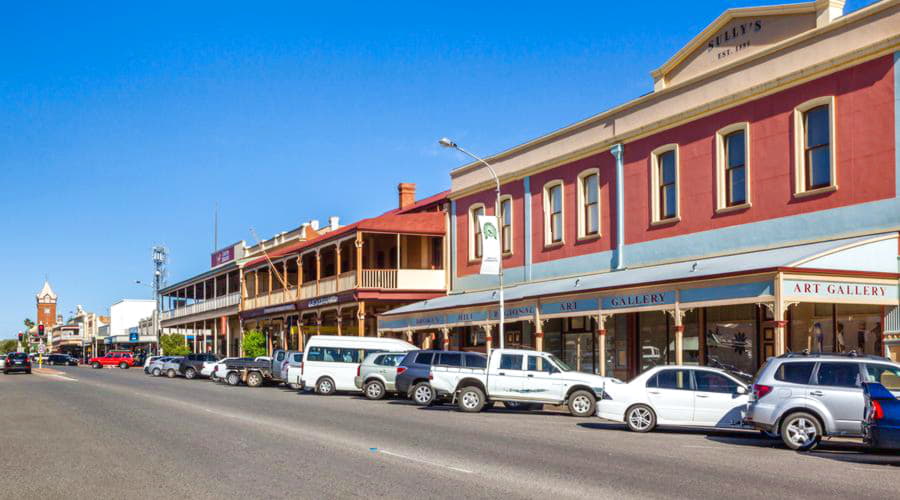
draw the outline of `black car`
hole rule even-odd
[[[205,354],[190,354],[184,357],[178,369],[178,373],[188,379],[193,379],[200,375],[204,362],[212,362],[219,361],[219,357],[211,353]]]
[[[27,354],[23,352],[16,352],[12,353],[7,353],[5,363],[3,370],[4,375],[13,372],[24,372],[28,374],[32,373],[32,367],[31,362]]]
[[[46,357],[44,363],[51,366],[55,366],[59,365],[64,366],[76,366],[78,363],[76,359],[66,354],[51,354]]]
[[[435,400],[450,396],[442,394],[435,394],[429,382],[429,376],[432,365],[438,365],[461,366],[477,368],[486,368],[487,359],[483,354],[475,353],[462,353],[458,351],[425,350],[421,351],[410,351],[397,367],[397,375],[395,381],[397,392],[408,396],[417,404],[425,406],[432,404]]]

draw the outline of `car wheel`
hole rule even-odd
[[[228,384],[228,385],[235,386],[239,385],[240,381],[240,377],[238,373],[236,372],[230,372],[226,377],[225,379]]]
[[[586,390],[579,390],[571,394],[568,400],[568,407],[571,415],[578,417],[588,417],[593,415],[596,402],[595,396]]]
[[[175,370],[170,368],[170,369],[167,370],[166,375],[169,378],[175,378],[176,376],[176,372]]]
[[[412,399],[417,405],[424,406],[428,406],[432,404],[435,398],[434,392],[430,385],[426,382],[420,382],[413,387],[412,392]]]
[[[366,383],[364,387],[364,393],[367,399],[374,400],[379,400],[383,398],[385,394],[385,388],[383,383],[377,380],[373,380]]]
[[[476,413],[481,411],[485,405],[485,396],[483,391],[479,387],[469,386],[471,387],[466,387],[461,390],[458,397],[458,407],[460,411],[472,413]]]
[[[628,409],[625,416],[625,421],[628,429],[634,432],[638,432],[643,433],[651,431],[656,426],[656,418],[655,414],[651,408],[645,405],[636,405]]]
[[[316,385],[316,392],[321,395],[330,395],[334,394],[335,390],[334,381],[328,377],[324,377],[318,381]]]
[[[122,369],[126,369],[128,368],[128,364],[124,362],[122,362],[119,364],[119,368]]]
[[[807,451],[812,449],[817,445],[821,438],[822,434],[822,429],[821,425],[816,417],[808,413],[802,412],[798,412],[789,415],[784,420],[781,426],[781,436],[783,441],[788,448],[798,451]]]
[[[160,368],[154,368],[152,371],[151,375],[155,377],[156,377],[160,376],[161,372]]]
[[[95,369],[99,369],[102,368],[101,364],[98,362],[93,362],[91,366]]]
[[[29,369],[24,373],[29,374],[33,373],[32,372],[32,371],[33,370]]]
[[[291,383],[290,382],[289,387],[294,390],[298,390],[300,389],[300,385],[296,383]]]
[[[247,385],[250,387],[260,387],[263,383],[263,378],[261,374],[257,372],[252,372],[247,375]]]
[[[196,376],[196,370],[192,368],[188,368],[185,372],[185,378],[191,380],[195,378]]]

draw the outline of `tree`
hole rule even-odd
[[[160,344],[164,355],[171,356],[183,356],[188,354],[191,352],[185,344],[185,337],[180,334],[169,334],[160,336]]]
[[[250,330],[244,334],[242,342],[242,348],[245,356],[252,357],[264,356],[267,354],[266,339],[265,335],[258,330]]]
[[[16,352],[18,344],[16,340],[4,340],[0,342],[0,353],[11,352]]]

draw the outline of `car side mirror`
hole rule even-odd
[[[738,386],[736,392],[739,395],[743,395],[748,394],[748,390],[747,388],[742,386]]]

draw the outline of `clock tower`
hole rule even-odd
[[[36,295],[37,311],[37,316],[36,325],[43,324],[48,331],[57,324],[57,317],[56,310],[57,296],[53,291],[48,281],[46,280],[40,292]]]

